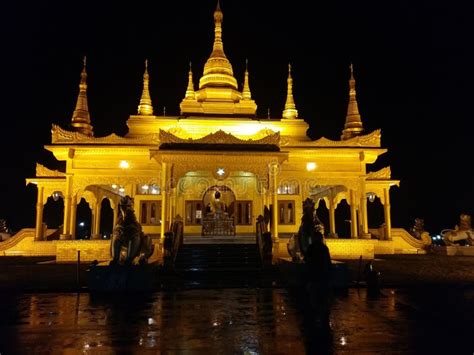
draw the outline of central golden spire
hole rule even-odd
[[[93,128],[91,124],[89,110],[88,111],[87,88],[86,56],[83,60],[83,69],[81,73],[81,79],[79,87],[79,94],[77,100],[76,106],[72,116],[71,125],[73,129],[81,133],[89,136],[93,136]]]
[[[204,73],[199,82],[199,89],[216,86],[225,87],[229,87],[237,90],[237,82],[233,75],[232,65],[227,58],[224,52],[222,37],[222,30],[223,14],[220,8],[219,0],[214,14],[215,30],[215,35],[212,54],[211,54],[204,67]]]
[[[244,86],[242,93],[238,89],[237,81],[233,75],[232,65],[227,58],[224,52],[222,38],[222,28],[223,14],[218,3],[214,12],[215,34],[212,53],[206,62],[204,68],[203,76],[199,79],[199,89],[195,91],[192,79],[192,71],[190,70],[188,74],[188,84],[185,96],[180,104],[180,109],[183,116],[189,116],[202,114],[207,115],[215,115],[231,117],[255,117],[257,106],[254,100],[252,100],[248,83],[248,72],[246,69]]]

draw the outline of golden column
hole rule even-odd
[[[359,210],[360,212],[360,221],[359,221],[361,229],[360,230],[360,237],[366,239],[370,239],[370,235],[368,231],[368,225],[367,204],[367,199],[365,185],[365,181],[362,181],[361,189],[360,204]]]
[[[270,166],[271,189],[273,210],[272,213],[272,220],[271,233],[273,237],[274,244],[277,245],[279,239],[278,232],[278,190],[277,192],[278,184],[277,180],[278,170],[278,164],[273,162]]]
[[[60,236],[60,239],[64,240],[69,239],[70,239],[70,233],[71,211],[71,202],[72,198],[71,194],[72,188],[72,175],[68,174],[66,174],[66,194],[64,198],[64,207],[63,232]]]
[[[355,192],[352,188],[350,191],[350,203],[351,223],[351,238],[357,238],[358,236],[358,227],[356,201]]]
[[[391,224],[390,203],[390,196],[389,191],[390,187],[386,188],[384,188],[384,216],[386,229],[385,234],[386,239],[388,240],[392,240],[391,231]]]
[[[101,200],[99,196],[96,200],[96,203],[94,207],[94,222],[93,226],[92,239],[100,239],[100,229],[101,209]]]
[[[337,237],[336,229],[335,224],[335,198],[334,193],[332,188],[330,189],[329,204],[329,218],[330,232],[330,236],[333,237]]]
[[[160,185],[162,198],[161,215],[161,238],[163,242],[164,240],[164,235],[166,231],[166,227],[165,226],[166,222],[167,193],[167,163],[163,162],[162,161],[161,178],[161,187]]]
[[[119,210],[119,203],[117,202],[118,203],[114,203],[112,207],[113,211],[113,220],[112,233],[117,223],[118,216]]]
[[[72,197],[71,206],[71,212],[70,231],[72,239],[76,239],[75,234],[76,236],[76,228],[77,210],[77,194]]]
[[[43,240],[43,208],[44,204],[43,201],[44,187],[38,185],[37,188],[38,189],[37,194],[36,215],[35,236],[35,241],[39,241]]]

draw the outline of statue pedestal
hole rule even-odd
[[[371,239],[372,235],[369,233],[362,233],[359,235],[359,239]]]
[[[136,265],[126,266],[115,265],[113,266],[91,266],[91,268],[86,271],[88,286],[90,291],[103,292],[126,291],[155,291],[159,289],[159,267],[156,265],[152,265],[134,266]]]
[[[62,240],[71,240],[73,239],[71,234],[60,234],[59,239]]]

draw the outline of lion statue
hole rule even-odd
[[[471,216],[466,214],[460,214],[460,221],[458,225],[456,225],[454,229],[446,229],[442,230],[440,234],[443,238],[444,242],[448,245],[474,245],[474,231],[471,226]]]
[[[426,248],[427,248],[432,244],[432,240],[430,235],[429,234],[424,228],[424,219],[420,218],[415,218],[415,222],[414,226],[410,229],[410,233],[413,237],[422,241],[425,247]]]
[[[415,222],[414,226],[410,229],[410,234],[414,237],[418,239],[421,239],[421,235],[424,231],[425,233],[424,224],[424,219],[420,218],[415,218]]]
[[[131,265],[135,263],[146,264],[149,258],[153,253],[154,247],[150,237],[142,232],[142,228],[136,218],[133,208],[133,199],[129,196],[124,196],[119,203],[119,215],[117,224],[114,228],[111,243],[111,253],[112,258],[111,265]]]
[[[309,245],[313,243],[315,237],[315,233],[319,232],[324,236],[324,226],[316,214],[315,204],[313,200],[308,197],[303,203],[303,214],[298,232],[291,237],[287,245],[287,249],[289,254],[293,260],[297,260],[304,257],[305,259]]]

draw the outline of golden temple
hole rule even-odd
[[[256,218],[269,210],[275,255],[285,255],[287,238],[298,230],[302,214],[302,202],[309,196],[318,204],[323,200],[328,210],[329,224],[326,229],[332,256],[356,257],[401,251],[416,252],[421,248],[404,230],[391,227],[390,189],[400,183],[392,178],[389,166],[373,173],[367,168],[388,150],[381,147],[381,130],[365,133],[356,100],[355,81],[351,65],[349,101],[346,122],[342,129],[341,140],[318,139],[313,141],[306,136],[308,125],[299,115],[293,94],[293,81],[290,64],[288,69],[286,102],[281,117],[263,119],[256,116],[257,104],[252,98],[249,69],[245,69],[243,87],[239,88],[231,63],[225,54],[223,40],[223,13],[218,5],[214,13],[214,42],[196,91],[190,64],[187,87],[183,91],[179,116],[155,116],[150,93],[148,66],[146,61],[143,78],[143,89],[136,114],[127,119],[128,133],[123,137],[113,134],[103,137],[94,137],[93,124],[88,108],[86,61],[82,70],[76,107],[69,127],[63,128],[53,124],[51,144],[44,147],[58,160],[66,163],[65,172],[51,170],[37,163],[36,176],[26,180],[37,186],[36,225],[34,230],[23,230],[15,243],[3,248],[5,253],[54,254],[61,260],[74,259],[74,250],[88,250],[90,259],[104,259],[109,246],[101,237],[101,202],[107,198],[114,212],[115,226],[119,200],[125,195],[133,197],[135,210],[145,233],[152,236],[155,243],[160,244],[174,219],[178,216],[184,220],[184,235],[190,237],[204,235],[206,215],[221,207],[230,222],[231,233],[224,232],[230,238],[241,235],[256,235]],[[60,241],[47,241],[47,231],[43,225],[43,206],[54,193],[64,199],[64,213]],[[92,212],[91,240],[77,240],[77,207],[81,200],[86,201]],[[385,227],[378,239],[373,239],[368,220],[367,203],[377,197],[384,214]],[[350,235],[342,235],[336,229],[336,210],[343,200],[350,208]],[[223,231],[206,229],[206,233],[218,235]],[[216,190],[220,195],[216,204]]]

